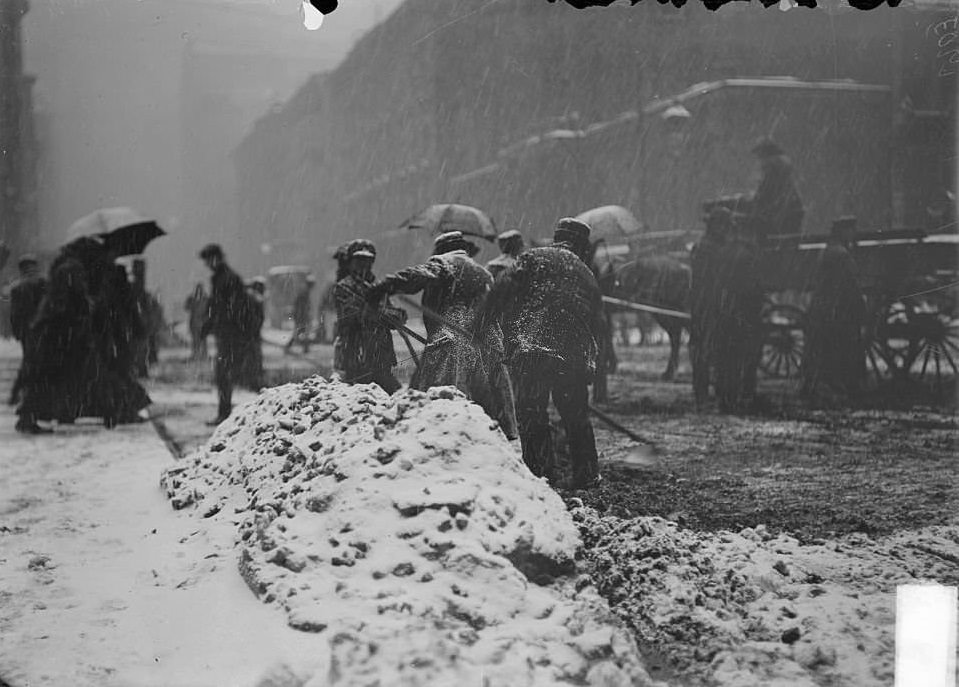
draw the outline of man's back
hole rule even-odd
[[[599,320],[602,316],[602,298],[596,279],[585,263],[569,250],[553,246],[531,249],[520,256],[514,269],[508,271],[496,285],[491,300],[492,308],[499,308],[502,318],[507,355],[511,357],[516,354],[543,354],[561,359],[568,365],[594,370],[600,334]]]

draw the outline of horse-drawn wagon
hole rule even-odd
[[[959,234],[927,234],[921,231],[902,230],[858,234],[852,250],[858,273],[858,280],[866,298],[867,317],[864,323],[868,368],[878,378],[905,377],[915,370],[922,379],[934,374],[937,382],[941,382],[943,374],[959,375],[959,324],[956,293],[959,270]],[[761,365],[764,374],[775,377],[796,376],[802,359],[805,318],[817,261],[825,243],[825,237],[807,236],[800,239],[773,241],[763,251],[761,276],[767,298],[763,319],[767,330]]]
[[[917,373],[921,380],[934,375],[938,384],[945,375],[959,375],[959,234],[927,234],[921,231],[901,230],[857,234],[852,251],[857,267],[857,278],[865,296],[867,316],[863,322],[868,369],[880,380]],[[827,237],[811,235],[801,237],[770,238],[762,250],[760,279],[765,295],[763,318],[765,333],[760,369],[769,378],[796,378],[802,362],[806,314],[814,284],[817,264]],[[637,234],[616,245],[600,247],[604,269],[623,274],[640,261],[657,258],[688,265],[691,245],[699,238],[700,232],[664,232],[656,234]],[[647,311],[675,324],[683,322],[688,306],[679,306],[678,289],[657,286],[653,298],[624,289],[605,299],[613,311],[625,308]],[[678,333],[669,332],[678,345]]]

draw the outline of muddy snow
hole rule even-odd
[[[490,685],[641,684],[649,682],[632,641],[595,592],[576,577],[575,558],[580,542],[576,527],[559,495],[528,471],[517,450],[481,410],[452,388],[400,392],[391,398],[374,385],[350,386],[315,378],[267,390],[220,426],[203,449],[166,473],[163,479],[174,509],[191,508],[201,529],[227,521],[236,523],[236,566],[252,591],[265,602],[285,610],[290,627],[320,636],[318,664],[309,675],[320,684],[486,684]]]
[[[955,584],[959,573],[959,526],[938,526],[876,540],[857,533],[834,541],[803,545],[787,534],[773,535],[762,525],[737,532],[698,533],[657,517],[632,518],[602,517],[577,499],[569,501],[585,542],[585,566],[617,614],[628,623],[643,646],[654,648],[687,683],[747,686],[880,685],[894,682],[895,585],[939,581]]]

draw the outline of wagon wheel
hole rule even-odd
[[[915,359],[913,333],[910,324],[910,308],[903,301],[886,302],[877,310],[873,326],[868,338],[867,353],[867,361],[878,382],[890,377],[896,378],[906,376]]]
[[[889,304],[881,311],[873,338],[868,349],[869,361],[874,372],[880,379],[884,376],[904,377],[917,368],[919,380],[925,380],[934,374],[937,385],[941,385],[944,373],[959,376],[959,321],[952,306],[942,301],[897,301]]]
[[[919,380],[924,380],[934,372],[937,386],[941,385],[944,373],[959,377],[959,322],[954,309],[943,304],[930,301],[921,301],[910,305],[910,325],[915,335],[913,367],[918,367]]]
[[[802,363],[804,342],[803,327],[805,313],[803,309],[795,305],[785,303],[767,302],[763,312],[763,322],[765,333],[759,368],[769,377],[778,378],[795,378],[798,374]]]

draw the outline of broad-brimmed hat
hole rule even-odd
[[[21,256],[18,261],[18,267],[21,269],[31,266],[37,266],[39,263],[38,258],[34,254],[28,253]]]
[[[522,240],[523,238],[522,234],[516,229],[503,232],[497,236],[497,241],[501,243],[506,242],[512,240]]]

